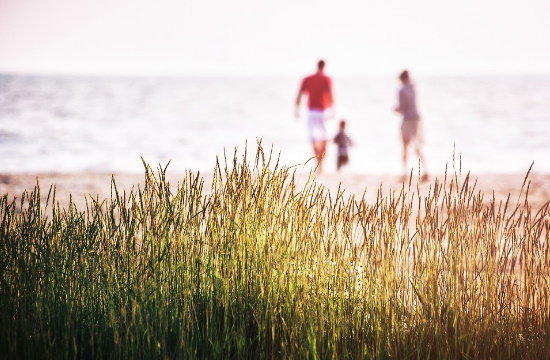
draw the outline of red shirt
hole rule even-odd
[[[330,77],[326,76],[323,72],[320,71],[303,79],[301,84],[300,91],[308,94],[308,105],[309,109],[320,110],[324,110],[332,105],[331,102],[332,85]]]

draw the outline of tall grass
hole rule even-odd
[[[437,359],[487,358],[502,359],[542,359],[550,357],[549,248],[550,217],[547,203],[542,209],[530,209],[527,179],[521,197],[502,202],[475,190],[475,182],[457,173],[435,181],[423,195],[409,183],[385,196],[380,187],[376,201],[369,203],[364,197],[346,196],[343,188],[333,193],[317,183],[312,175],[304,185],[298,181],[295,168],[282,166],[260,148],[253,159],[235,154],[232,161],[216,165],[212,186],[206,190],[200,173],[187,173],[175,187],[166,180],[166,167],[154,171],[145,165],[145,185],[120,192],[113,178],[111,199],[88,198],[86,209],[77,209],[74,203],[61,209],[55,198],[55,188],[51,188],[44,204],[39,186],[10,202],[7,195],[0,200],[0,357],[5,358],[240,358]]]

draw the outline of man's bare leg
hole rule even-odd
[[[424,182],[428,180],[429,180],[429,176],[425,162],[424,156],[421,150],[420,146],[417,145],[415,150],[418,157],[419,157],[422,168],[423,175],[421,177],[421,181]]]
[[[322,164],[323,160],[326,150],[326,140],[318,140],[313,142],[314,153],[316,157],[318,164],[317,168],[317,172],[320,173],[322,172]]]
[[[408,176],[407,161],[408,163],[408,150],[409,142],[405,141],[403,141],[403,155],[402,160],[403,170],[402,181],[406,181]]]

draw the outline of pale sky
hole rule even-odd
[[[550,73],[550,0],[299,0],[0,0],[0,73],[41,73],[159,75],[300,75],[313,69],[317,60],[323,57],[327,62],[327,71],[334,75],[349,75],[394,74],[405,67],[418,74],[465,74]]]

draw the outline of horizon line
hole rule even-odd
[[[33,70],[0,70],[0,75],[5,76],[40,76],[81,77],[109,77],[132,78],[300,78],[304,76],[304,73],[256,73],[234,72],[136,72],[129,72],[107,71],[102,72],[94,71],[55,71]],[[477,71],[465,72],[431,72],[415,71],[415,77],[474,77],[529,76],[550,76],[550,71],[538,71],[484,72]],[[334,78],[367,77],[394,77],[400,71],[394,72],[359,72],[355,73],[349,72],[344,73],[327,71],[328,75]]]

